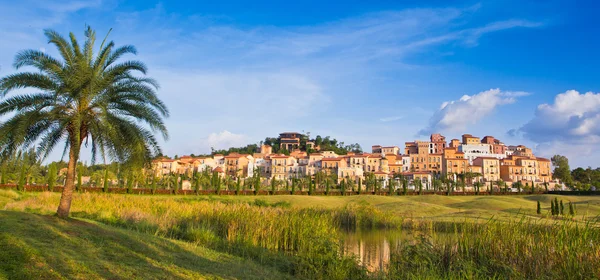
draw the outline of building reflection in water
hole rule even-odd
[[[369,233],[349,233],[345,235],[342,244],[342,253],[345,255],[354,255],[362,266],[363,265],[370,271],[382,271],[386,269],[389,264],[390,256],[390,249],[398,245],[400,241],[401,237],[385,232],[371,232]]]

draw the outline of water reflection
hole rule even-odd
[[[370,231],[366,232],[348,232],[344,234],[342,241],[342,253],[346,255],[354,255],[360,263],[366,267],[369,271],[381,271],[385,270],[389,264],[391,248],[395,248],[402,242],[409,240],[411,236],[405,232],[393,231]]]

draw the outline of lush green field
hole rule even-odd
[[[54,217],[18,212],[0,211],[0,274],[0,278],[13,279],[60,279],[66,276],[71,279],[115,279],[119,278],[142,279],[201,279],[205,278],[228,279],[234,278],[245,279],[284,279],[289,277],[272,269],[242,258],[208,249],[185,242],[167,239],[103,225],[96,222],[76,220],[65,221]]]
[[[579,220],[588,219],[594,219],[600,215],[600,197],[590,196],[529,195],[499,196],[448,196],[434,195],[412,196],[375,196],[371,195],[351,196],[314,196],[278,195],[276,196],[223,196],[197,197],[193,196],[183,198],[192,200],[197,199],[204,200],[253,202],[258,199],[271,204],[278,203],[285,203],[295,207],[305,208],[314,207],[329,209],[342,208],[352,204],[369,205],[393,215],[409,218],[425,218],[429,220],[438,220],[455,221],[459,219],[488,219],[492,217],[501,220],[515,219],[516,214],[522,214],[537,218],[550,216],[550,201],[557,198],[565,203],[571,202],[576,205],[577,211],[575,218]],[[541,201],[542,209],[542,216],[536,214],[537,201]]]
[[[597,226],[597,217],[600,213],[600,197],[532,195],[524,196],[419,196],[391,197],[366,195],[341,197],[307,196],[169,196],[102,194],[75,194],[71,214],[77,220],[63,221],[47,216],[55,211],[59,198],[57,193],[19,193],[12,191],[0,191],[0,209],[5,209],[0,218],[1,245],[7,245],[6,253],[0,253],[0,262],[8,261],[1,269],[8,278],[36,276],[28,273],[46,273],[51,276],[71,274],[82,263],[81,278],[149,278],[133,274],[142,273],[159,278],[214,276],[228,278],[279,278],[283,276],[314,279],[418,278],[423,275],[432,278],[562,278],[571,275],[581,278],[600,277],[600,230]],[[393,228],[408,231],[415,236],[414,241],[392,249],[392,259],[387,274],[371,275],[350,257],[340,256],[340,235],[345,229]],[[577,214],[573,217],[552,218],[549,214],[550,199],[556,199],[577,204]],[[250,274],[239,275],[238,268],[247,264]],[[537,201],[542,201],[543,215],[536,214]],[[114,270],[102,271],[114,262]],[[153,267],[143,270],[144,265]],[[25,257],[15,258],[9,254]]]

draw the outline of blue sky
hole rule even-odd
[[[49,28],[65,33],[72,31],[81,37],[86,23],[102,34],[113,28],[111,37],[118,45],[133,44],[139,49],[137,58],[148,64],[149,74],[161,84],[160,95],[170,108],[171,116],[167,121],[171,138],[163,144],[166,154],[207,153],[210,149],[254,143],[283,131],[308,131],[312,134],[329,135],[347,143],[359,142],[367,151],[374,144],[405,146],[403,142],[426,138],[429,132],[441,132],[450,139],[467,132],[478,136],[493,135],[509,145],[524,144],[532,147],[537,154],[549,157],[556,153],[567,155],[575,166],[598,166],[600,139],[600,56],[596,53],[600,41],[599,20],[594,13],[600,6],[592,1],[401,1],[275,1],[271,2],[219,1],[115,1],[111,0],[47,1],[0,1],[0,76],[13,72],[12,61],[17,51],[24,49],[42,49],[53,54],[57,53],[44,41],[43,30]]]

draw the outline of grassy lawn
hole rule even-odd
[[[50,216],[8,211],[0,211],[0,275],[0,279],[143,279],[285,279],[287,276],[244,259],[217,252],[185,242],[171,240],[112,227],[88,221],[74,219],[66,221]]]
[[[574,203],[577,208],[576,219],[588,218],[593,219],[600,215],[600,197],[592,196],[529,195],[509,196],[450,196],[434,195],[412,196],[375,196],[371,195],[351,196],[314,196],[278,195],[276,196],[222,196],[198,197],[194,196],[180,197],[186,200],[204,200],[208,199],[222,201],[238,201],[253,202],[258,199],[271,204],[284,202],[288,203],[293,207],[317,207],[330,209],[344,207],[350,204],[367,204],[389,213],[404,217],[423,218],[434,220],[488,219],[492,217],[500,220],[513,218],[518,214],[523,214],[535,217],[540,217],[536,214],[537,200],[541,203],[543,215],[550,212],[550,201],[556,198],[565,202],[565,211],[568,211],[568,202]]]
[[[413,226],[432,236],[442,233],[447,239],[424,239],[415,244],[408,242],[393,253],[394,270],[389,275],[404,278],[427,275],[431,278],[530,278],[541,273],[547,278],[559,278],[581,271],[581,278],[600,277],[597,246],[600,197],[588,196],[527,195],[515,196],[452,196],[434,195],[412,196],[302,196],[296,195],[260,196],[169,196],[75,193],[71,213],[75,219],[65,221],[52,217],[60,198],[60,193],[24,193],[0,190],[0,279],[54,279],[65,278],[88,279],[106,278],[162,279],[203,278],[246,279],[282,279],[294,276],[311,279],[364,279],[371,277],[352,258],[338,255],[341,229],[369,229],[387,227]],[[549,215],[550,201],[555,199],[564,203],[567,213],[569,201],[577,205],[577,215],[554,218]],[[538,200],[543,205],[543,215],[535,214]],[[428,262],[414,261],[415,258],[425,258]],[[477,219],[487,222],[473,223]]]

